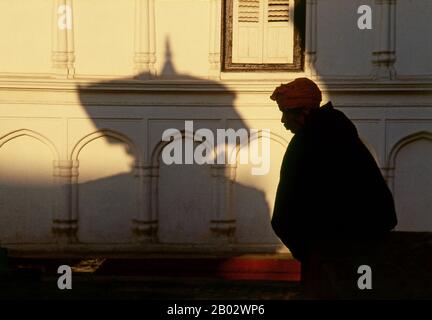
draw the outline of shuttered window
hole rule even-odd
[[[234,21],[233,36],[233,52],[232,61],[235,63],[241,62],[262,63],[263,59],[262,51],[263,43],[262,31],[263,25],[263,1],[257,0],[234,0],[233,21]]]
[[[298,35],[297,24],[295,24],[296,14],[300,12],[296,6],[301,1],[291,0],[227,0],[225,4],[226,8],[225,19],[229,19],[226,21],[225,46],[225,68],[230,67],[237,69],[254,65],[256,70],[261,65],[267,65],[267,69],[271,68],[271,65],[293,69],[299,67],[298,52],[296,57],[296,38]]]

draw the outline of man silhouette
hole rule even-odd
[[[354,125],[342,112],[335,109],[330,102],[320,108],[321,91],[314,82],[306,78],[299,78],[291,82],[277,87],[270,98],[277,102],[282,115],[281,121],[287,129],[294,133],[283,159],[271,225],[276,234],[302,264],[301,278],[305,296],[310,298],[329,297],[328,288],[324,288],[322,282],[322,263],[326,260],[336,261],[342,257],[368,255],[373,249],[397,223],[393,198],[372,155],[361,141]],[[350,288],[356,287],[356,281],[353,277]],[[355,269],[352,276],[358,276]]]

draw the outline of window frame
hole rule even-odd
[[[304,71],[305,32],[306,18],[306,0],[290,0],[294,2],[294,35],[293,58],[293,63],[233,63],[232,60],[233,22],[233,10],[234,0],[223,0],[222,11],[222,25],[221,48],[222,72],[253,72],[257,71],[274,72],[288,71],[299,72]]]

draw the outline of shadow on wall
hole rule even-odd
[[[169,128],[184,129],[185,120],[194,120],[194,129],[208,128],[215,132],[217,128],[250,129],[233,107],[235,95],[222,85],[216,82],[177,73],[171,59],[171,54],[168,49],[164,67],[160,76],[145,81],[132,78],[116,79],[78,88],[81,103],[90,119],[69,119],[68,126],[71,135],[68,142],[73,149],[68,156],[74,165],[71,192],[65,191],[69,186],[53,189],[46,181],[52,177],[52,165],[44,159],[60,160],[55,147],[41,135],[31,130],[17,130],[0,139],[0,206],[1,244],[25,244],[50,243],[54,241],[51,230],[53,225],[52,203],[55,202],[54,225],[56,232],[72,241],[101,244],[116,243],[130,244],[138,240],[171,244],[209,244],[216,237],[225,241],[243,244],[269,244],[276,248],[279,243],[270,227],[269,199],[261,189],[233,180],[232,169],[208,165],[167,165],[160,161],[161,152],[169,142],[161,141],[162,133]],[[424,215],[428,207],[427,188],[418,192],[418,186],[429,186],[430,166],[424,159],[430,159],[430,132],[414,134],[406,143],[403,137],[393,150],[389,165],[381,164],[395,171],[396,201],[404,195],[409,201],[399,204],[398,217],[405,230],[418,231],[420,219],[429,232],[432,221]],[[171,79],[183,79],[188,92],[177,91],[171,86],[169,91],[164,86]],[[50,148],[33,150],[27,147],[35,138]],[[8,149],[21,156],[2,158]],[[195,87],[205,82],[208,88],[204,94]],[[192,99],[189,105],[182,105],[183,96]],[[264,181],[263,186],[276,185],[277,179],[272,182]],[[140,74],[136,78],[145,79],[150,78],[148,74]],[[412,179],[413,168],[420,179]],[[407,212],[401,220],[400,211]],[[415,158],[419,151],[424,157]],[[211,99],[209,105],[202,99]],[[208,106],[216,101],[218,106]]]
[[[70,156],[78,175],[72,185],[71,202],[77,204],[71,213],[72,219],[78,219],[77,240],[82,243],[115,244],[140,242],[183,246],[218,243],[233,244],[263,244],[275,250],[280,244],[270,227],[270,209],[263,191],[235,181],[235,168],[230,166],[206,164],[165,164],[161,158],[164,148],[176,145],[181,149],[183,162],[189,156],[187,143],[193,144],[194,151],[201,141],[192,142],[185,130],[185,120],[193,120],[193,131],[199,138],[198,132],[204,128],[211,129],[216,140],[216,129],[249,129],[233,106],[235,95],[219,83],[177,73],[171,59],[171,53],[168,46],[164,68],[159,77],[141,73],[137,77],[102,82],[79,88],[80,101],[92,122],[90,127],[87,119],[72,119],[69,124],[70,131],[79,132],[80,138]],[[212,89],[203,95],[198,91],[181,92],[177,90],[163,89],[165,81],[170,78],[181,79],[191,87],[204,83]],[[163,131],[174,128],[182,132],[172,141],[162,141]],[[214,106],[206,105],[203,97],[213,99],[221,105]],[[194,100],[191,104],[182,105],[183,98]],[[125,87],[118,93],[112,89],[115,85]],[[202,138],[203,144],[210,142]],[[228,249],[221,245],[220,250]]]

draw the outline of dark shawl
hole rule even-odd
[[[329,243],[334,247],[352,241],[370,240],[385,234],[396,226],[397,222],[393,197],[373,157],[360,139],[353,123],[341,112],[333,108],[333,104],[329,103],[309,115],[304,128],[292,138],[285,154],[281,168],[280,177],[271,224],[276,234],[298,260],[302,260],[309,247],[321,243]]]

